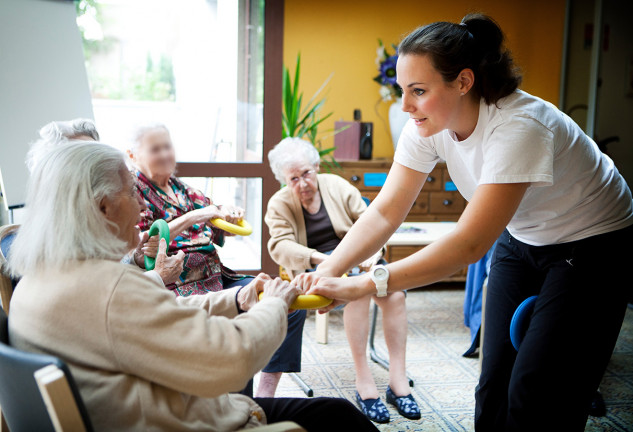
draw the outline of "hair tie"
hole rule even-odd
[[[462,22],[458,25],[465,28],[468,34],[468,36],[470,40],[474,39],[474,37],[470,30],[468,28],[467,23],[463,22]]]

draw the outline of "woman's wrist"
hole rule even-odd
[[[370,277],[369,273],[365,273],[361,275],[354,278],[354,279],[358,279],[361,292],[365,295],[372,295],[377,293],[375,282]]]

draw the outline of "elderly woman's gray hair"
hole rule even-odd
[[[121,152],[107,145],[96,145],[91,141],[77,141],[57,146],[49,151],[34,168],[27,189],[25,220],[12,246],[9,262],[11,273],[15,276],[33,274],[45,268],[61,268],[76,260],[98,259],[120,260],[128,251],[126,242],[119,239],[110,228],[116,225],[106,219],[100,208],[101,199],[120,193],[123,186],[122,176],[129,175]]]
[[[136,126],[133,130],[131,142],[130,151],[135,152],[146,134],[161,129],[169,133],[169,129],[167,128],[165,124],[158,122],[154,122],[150,123],[142,124]]]
[[[100,138],[93,120],[88,119],[78,118],[68,121],[54,121],[47,124],[41,128],[39,132],[40,138],[32,144],[26,159],[27,168],[32,172],[34,166],[42,157],[47,152],[58,145],[67,143],[69,140],[76,139],[80,137],[89,137],[98,142]]]
[[[284,139],[280,142],[268,153],[268,157],[272,172],[274,173],[275,177],[281,184],[285,184],[285,169],[290,166],[298,164],[307,163],[315,167],[319,165],[320,159],[318,150],[309,142],[300,138],[293,137],[289,137]]]

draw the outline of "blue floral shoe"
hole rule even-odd
[[[396,406],[398,413],[404,417],[412,420],[416,420],[421,418],[421,414],[419,408],[412,395],[412,394],[405,396],[397,397],[394,393],[389,386],[386,391],[386,398],[387,402],[395,406]]]
[[[363,400],[360,396],[358,392],[356,392],[356,400],[365,416],[371,420],[378,423],[388,423],[390,420],[390,416],[387,408],[384,404],[379,398],[375,399],[367,399]]]

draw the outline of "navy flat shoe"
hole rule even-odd
[[[396,406],[398,413],[404,417],[412,420],[416,420],[421,418],[421,414],[419,408],[412,395],[403,396],[399,397],[394,394],[394,393],[389,386],[386,391],[386,398],[387,402],[395,406]]]
[[[365,416],[371,420],[377,423],[388,423],[390,420],[390,416],[387,408],[384,404],[379,398],[375,399],[367,399],[363,400],[360,396],[358,392],[356,392],[356,398],[357,402]]]

